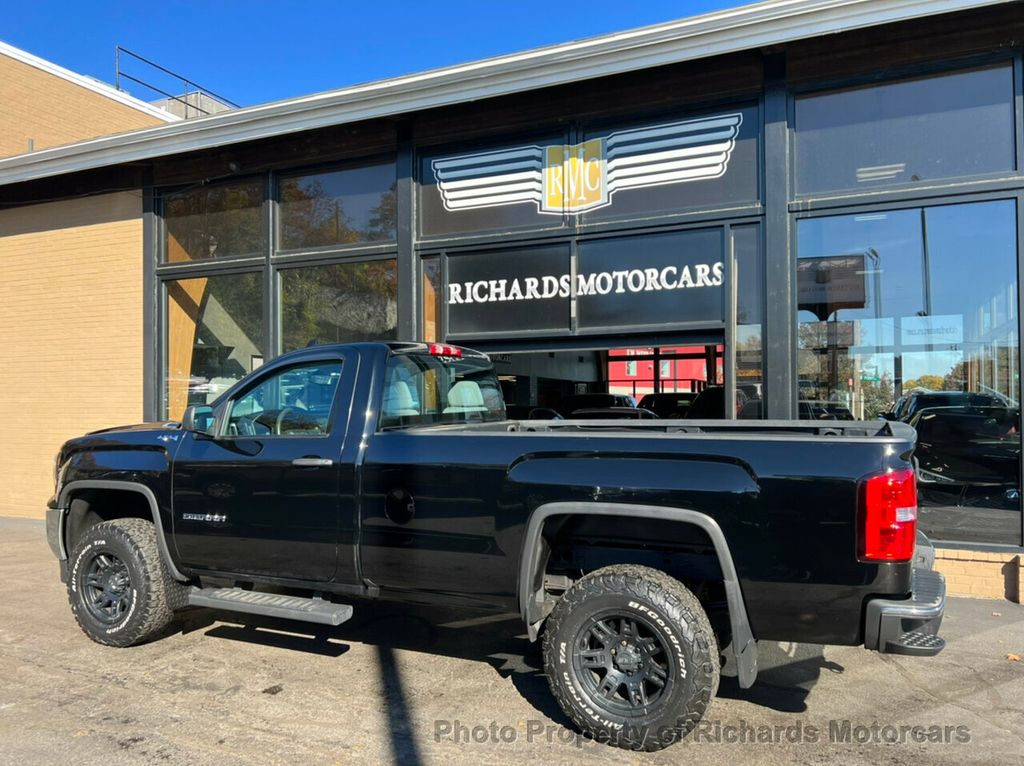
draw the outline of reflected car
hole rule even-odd
[[[586,408],[577,410],[571,413],[570,419],[584,420],[605,419],[658,419],[658,415],[652,411],[638,407],[608,407],[606,408]]]
[[[512,420],[559,420],[563,417],[555,410],[548,407],[542,407],[531,405],[506,405],[506,413],[508,418]]]
[[[686,419],[725,419],[725,388],[721,386],[711,386],[699,393],[685,415]],[[737,388],[735,393],[736,401],[736,413],[738,417],[748,402],[747,396]]]
[[[580,409],[603,409],[611,407],[624,407],[635,408],[638,404],[632,396],[622,394],[602,393],[586,393],[568,396],[561,400],[555,409],[564,417]]]
[[[904,395],[886,412],[879,414],[882,419],[910,422],[916,414],[923,410],[928,409],[952,407],[1006,407],[1006,401],[995,395],[982,393],[958,391],[930,391],[923,390],[912,392]]]
[[[761,383],[737,383],[737,389],[743,392],[748,400],[752,400],[761,399],[763,392]]]
[[[684,418],[689,408],[699,394],[695,392],[673,392],[667,393],[647,394],[641,398],[638,406],[653,412],[661,418],[679,419]]]
[[[1016,511],[1020,508],[1020,481],[1019,464],[1021,448],[1020,408],[994,407],[942,407],[920,410],[909,422],[918,432],[918,440],[914,455],[920,503],[924,505],[995,508]]]
[[[799,419],[836,420],[856,420],[850,409],[838,403],[827,401],[799,401],[798,405],[800,412]]]
[[[844,406],[833,402],[804,400],[798,402],[798,419],[803,420],[843,420],[850,421],[855,420],[853,413]],[[750,400],[742,407],[738,415],[738,419],[761,419],[763,414],[762,400]]]

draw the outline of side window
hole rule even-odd
[[[338,360],[307,363],[287,368],[264,379],[229,403],[225,435],[232,436],[280,437],[324,435],[328,431],[335,394],[340,378],[342,362]]]

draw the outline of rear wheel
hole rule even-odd
[[[580,579],[563,595],[547,621],[543,650],[550,686],[563,710],[588,737],[631,750],[659,750],[686,736],[702,718],[718,688],[719,675],[717,642],[707,616],[695,596],[683,585],[663,572],[640,566],[624,565],[602,568]]]
[[[153,524],[143,519],[125,518],[100,523],[85,531],[76,544],[72,553],[68,592],[71,609],[80,627],[93,640],[101,644],[123,647],[142,643],[159,635],[171,621],[174,609],[184,607],[188,588],[173,579],[167,571],[160,554]]]

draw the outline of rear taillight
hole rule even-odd
[[[431,355],[444,357],[457,358],[461,358],[462,354],[462,350],[460,348],[445,344],[434,343],[429,344],[428,351]]]
[[[862,534],[861,557],[866,560],[887,561],[909,561],[913,556],[916,532],[917,508],[917,497],[914,471],[906,468],[870,478],[866,483],[865,490],[864,526]]]

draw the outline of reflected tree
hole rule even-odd
[[[164,218],[167,235],[167,259],[176,262],[258,253],[262,246],[262,221],[263,183],[260,179],[247,182],[198,187],[168,194],[164,199]]]
[[[323,247],[395,239],[397,212],[396,187],[394,181],[384,192],[354,192],[350,195],[337,190],[338,179],[333,180],[334,189],[324,179],[355,171],[341,171],[327,176],[304,176],[282,179],[280,189],[281,243],[287,249]],[[375,197],[378,203],[370,209],[358,207]],[[347,205],[356,211],[353,215],[346,209]]]
[[[328,266],[282,271],[282,323],[283,347],[285,351],[303,347],[313,342],[349,342],[393,339],[396,333],[397,321],[397,278],[394,260],[333,264]]]

